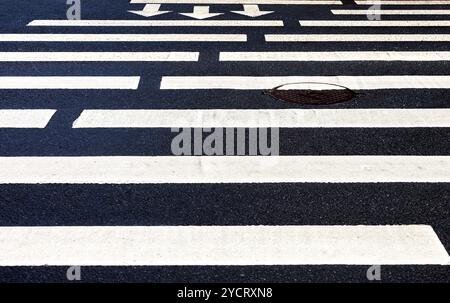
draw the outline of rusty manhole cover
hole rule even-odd
[[[309,82],[303,82],[301,83],[296,83],[284,84],[263,92],[264,94],[268,95],[277,100],[300,104],[311,105],[327,105],[351,101],[353,99],[357,96],[355,92],[346,87],[334,84]]]

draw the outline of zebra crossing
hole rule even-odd
[[[201,268],[209,268],[203,281],[215,281],[214,266],[223,266],[224,271],[239,265],[246,274],[267,265],[266,281],[287,267],[293,278],[305,266],[312,271],[339,265],[334,281],[352,280],[338,271],[352,266],[358,281],[365,281],[365,270],[372,265],[404,266],[405,270],[425,271],[426,280],[448,281],[449,245],[450,159],[449,155],[450,85],[448,44],[450,40],[450,1],[357,1],[348,6],[341,1],[315,0],[161,0],[85,1],[81,20],[66,20],[64,5],[56,10],[33,3],[40,10],[25,12],[21,19],[0,28],[0,195],[0,281],[21,280],[19,272],[25,267],[98,266],[138,266],[153,268],[188,266],[185,282]],[[170,152],[173,129],[203,128],[280,128],[280,156],[222,155],[174,156]],[[326,106],[302,105],[273,100],[260,92],[285,84],[312,84],[320,90],[343,87],[356,91],[357,98],[350,102]],[[141,281],[160,281],[168,279],[142,274]],[[381,20],[367,20],[368,13],[381,15]],[[330,280],[317,273],[313,281]]]

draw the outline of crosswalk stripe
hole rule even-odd
[[[450,20],[379,20],[375,21],[369,20],[301,20],[299,22],[301,26],[322,27],[446,27],[450,26]]]
[[[264,39],[268,42],[450,42],[450,35],[444,34],[308,34],[304,35],[300,34],[266,34]]]
[[[359,5],[378,5],[376,4],[385,5],[450,5],[450,1],[448,0],[424,0],[420,1],[414,0],[397,0],[399,1],[391,0],[355,0],[355,3]]]
[[[14,77],[6,77],[0,76],[0,89],[130,89],[135,90],[138,88],[140,77],[127,76],[123,77],[107,76],[36,76]]]
[[[45,128],[52,117],[56,111],[52,109],[0,109],[0,128]]]
[[[263,4],[286,5],[342,5],[342,2],[338,0],[131,0],[130,3],[133,4],[146,4],[150,3],[161,4],[161,3],[168,4]]]
[[[253,61],[257,62],[266,61],[346,61],[450,61],[450,52],[442,51],[425,52],[407,51],[355,51],[333,52],[329,52],[323,51],[325,52],[220,52],[219,61]]]
[[[244,34],[0,34],[0,41],[5,42],[246,42],[248,37]]]
[[[388,10],[384,9],[376,10],[365,10],[361,9],[357,10],[345,10],[337,9],[330,11],[335,15],[365,15],[369,14],[378,15],[450,15],[450,10],[417,10],[419,9],[413,10]]]
[[[160,26],[169,27],[183,26],[202,27],[214,26],[219,27],[232,27],[236,26],[245,27],[281,27],[284,25],[282,20],[34,20],[27,25],[30,26],[131,26],[136,27],[134,26],[162,27]]]
[[[48,265],[52,266],[73,265],[85,266],[178,265],[292,265],[337,264],[359,265],[376,264],[434,264],[443,265],[449,263],[449,256],[431,226],[427,225],[367,225],[353,226],[339,225],[335,226],[315,225],[296,226],[292,225],[260,225],[258,226],[110,226],[0,227],[0,266],[33,266]]]
[[[92,157],[0,157],[0,184],[157,184],[174,183],[178,184],[253,183],[387,183],[396,182],[450,183],[450,156],[444,156],[210,156],[94,156]]]
[[[162,77],[160,88],[163,89],[236,89],[245,90],[270,89],[282,85],[290,83],[326,83],[343,86],[352,89],[358,90],[389,89],[429,89],[450,88],[450,76],[431,76],[427,75],[415,76],[403,75],[401,76],[166,76]],[[323,89],[331,89],[328,86],[324,85]],[[322,89],[321,86],[315,89]]]
[[[214,127],[228,127],[232,128],[239,127],[247,128],[270,127],[299,128],[343,127],[379,128],[400,127],[450,127],[450,109],[276,109],[254,110],[144,110],[84,110],[80,116],[73,124],[73,128],[126,128],[193,127],[205,128]]]
[[[125,61],[198,61],[199,56],[199,52],[0,52],[0,62],[64,62],[99,61],[111,62],[116,61],[118,62]]]

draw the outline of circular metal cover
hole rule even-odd
[[[281,85],[269,90],[264,91],[264,94],[266,94],[277,100],[300,104],[311,105],[326,105],[340,103],[350,101],[356,97],[356,93],[349,89],[340,85],[324,83],[305,82],[301,83],[293,83]]]

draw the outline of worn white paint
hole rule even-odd
[[[450,182],[450,156],[177,156],[90,156],[86,157],[0,157],[0,184],[151,184],[174,183],[285,183],[289,182],[308,183],[376,183],[403,182],[446,183]]]
[[[50,109],[0,109],[0,128],[45,128],[52,117],[55,114],[56,110]]]
[[[373,9],[369,10],[360,9],[354,10],[349,10],[338,9],[330,11],[335,15],[369,15],[367,14],[374,15],[450,15],[450,10],[439,10],[435,9],[423,10],[418,9],[412,10],[405,10],[381,9],[377,10]]]
[[[355,0],[356,4],[361,5],[376,5],[378,4],[383,5],[450,5],[450,1],[448,0]],[[134,1],[140,1],[138,0],[131,0]]]
[[[6,77],[0,76],[0,89],[128,89],[135,90],[138,88],[140,77],[128,76],[121,77],[113,76],[42,76]]]
[[[245,42],[248,37],[244,34],[0,34],[0,42]]]
[[[166,76],[162,78],[160,89],[235,89],[246,90],[269,89],[285,84],[292,83],[324,83],[322,87],[316,87],[313,89],[332,89],[331,85],[325,85],[325,83],[330,84],[339,85],[356,90],[391,89],[446,89],[450,88],[450,76],[431,76],[427,75],[415,76],[408,76],[403,76]]]
[[[360,265],[386,264],[411,265],[446,264],[450,261],[447,252],[431,227],[426,225],[356,226],[288,226],[75,226],[33,227],[0,227],[0,266],[51,266],[74,265],[84,266],[193,265],[304,265],[337,264]]]
[[[34,20],[27,25],[30,26],[63,26],[82,27],[86,26],[93,27],[91,26],[100,27],[281,27],[284,25],[282,20]]]
[[[220,54],[219,61],[253,61],[257,62],[264,61],[318,61],[322,62],[329,61],[450,61],[450,52],[446,51],[435,51],[431,52],[417,51],[348,51],[340,52],[336,51],[332,52],[327,51],[319,52],[290,52],[276,51],[274,52],[221,52]]]
[[[299,22],[300,26],[307,27],[450,27],[450,20],[376,20],[322,20],[301,20]]]
[[[166,61],[198,61],[199,56],[199,52],[0,52],[0,62],[85,62],[89,61],[94,62],[130,62],[134,61],[139,62]]]
[[[306,35],[298,34],[266,34],[264,39],[268,42],[450,42],[450,35],[444,34],[304,34]]]
[[[450,109],[260,109],[254,110],[244,109],[184,110],[146,110],[142,109],[134,110],[102,110],[84,110],[72,126],[76,128],[154,128],[189,127],[193,128],[226,127],[233,128],[237,127],[248,128],[271,127],[290,128],[322,128],[326,127],[335,128],[346,127],[369,128],[396,128],[419,127],[450,127]]]

